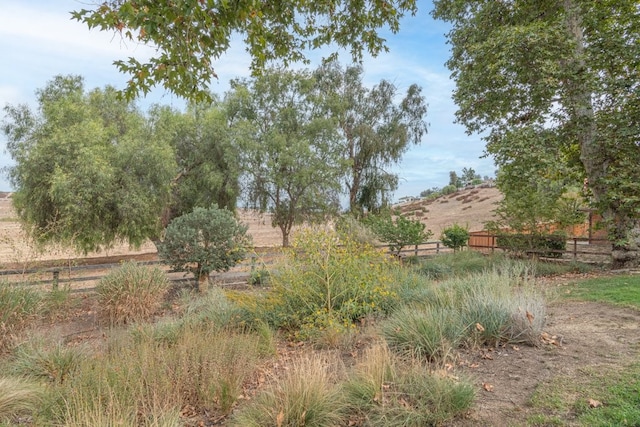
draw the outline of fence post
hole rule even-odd
[[[439,254],[440,248],[440,243],[438,240],[436,243],[436,254]]]
[[[418,244],[416,244],[415,247],[414,252],[414,256],[417,257],[418,257]]]
[[[53,270],[53,278],[52,282],[53,290],[57,290],[58,289],[59,279],[59,273],[60,271],[56,269],[57,270]]]
[[[573,258],[575,262],[577,259],[577,239],[575,236],[573,239]]]

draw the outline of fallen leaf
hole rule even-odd
[[[278,414],[276,420],[276,426],[278,427],[282,427],[284,420],[285,415],[284,414],[283,410],[281,410]]]
[[[527,310],[526,312],[526,316],[530,324],[531,326],[535,317],[534,315]]]
[[[485,329],[480,323],[476,323],[475,325],[476,329],[480,332],[484,332],[485,330]]]
[[[599,401],[594,399],[590,399],[588,400],[589,404],[589,407],[592,408],[597,408],[603,405],[602,402]]]
[[[485,391],[489,392],[493,392],[494,386],[491,384],[487,383],[483,383],[482,386]]]
[[[493,360],[493,358],[490,354],[486,353],[482,355],[482,359]]]
[[[513,344],[512,349],[515,351],[519,351],[520,349],[518,346],[514,345]]]
[[[479,366],[479,364],[475,363],[472,364],[468,366],[471,368],[478,368]]]

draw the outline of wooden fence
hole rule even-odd
[[[85,265],[50,266],[38,268],[0,270],[0,278],[16,283],[26,283],[36,285],[51,285],[52,289],[57,289],[60,283],[70,286],[73,291],[85,291],[94,289],[92,285],[70,285],[98,281],[112,269],[120,266],[122,262],[135,257],[122,256],[119,261],[99,264]],[[577,260],[589,262],[606,263],[610,261],[611,245],[606,239],[598,239],[578,237],[572,237],[567,240],[565,251],[559,251],[563,259]],[[275,262],[282,255],[279,251],[262,249],[260,253],[251,255],[243,262],[227,273],[214,274],[215,280],[229,284],[245,283],[252,271],[260,266],[268,266]],[[425,257],[453,251],[438,241],[429,241],[421,244],[404,248],[400,253],[401,258],[412,257]],[[497,236],[484,232],[473,232],[470,237],[468,249],[488,253],[504,250],[497,246]],[[154,265],[163,269],[172,281],[186,281],[188,276],[184,273],[172,271],[156,260],[136,261],[143,265]],[[155,254],[145,254],[150,258]]]
[[[564,250],[551,250],[547,249],[526,251],[528,253],[534,255],[542,253],[548,253],[553,252],[559,254],[559,258],[577,261],[592,262],[605,264],[610,262],[611,252],[612,248],[609,240],[604,238],[582,237],[568,237]],[[505,250],[497,245],[497,235],[485,232],[471,232],[468,244],[469,249],[487,253]]]

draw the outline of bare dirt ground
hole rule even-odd
[[[453,426],[524,426],[531,409],[528,403],[537,386],[559,375],[573,375],[587,367],[604,370],[637,360],[640,355],[640,311],[596,303],[562,301],[551,298],[547,311],[546,333],[537,347],[507,345],[499,348],[467,350],[461,353],[456,371],[472,379],[477,391],[476,403],[468,416],[449,424]],[[481,224],[481,216],[486,220],[499,197],[495,189],[483,189],[479,192],[459,194],[445,203],[433,202],[425,208],[426,212],[414,206],[410,211],[420,212],[427,226],[437,233],[443,228],[455,222],[466,225],[473,230]],[[79,304],[45,325],[39,325],[40,333],[44,331],[50,336],[57,336],[70,345],[80,342],[88,342],[99,346],[105,336],[98,318],[98,304],[89,294],[77,296]],[[32,259],[41,259],[42,255],[31,253],[18,226],[8,200],[0,200],[0,263],[5,264],[28,256]],[[270,227],[269,219],[245,212],[243,218],[249,224],[256,246],[278,246],[280,239],[278,231]],[[569,291],[571,281],[580,280],[580,276],[549,279],[540,282],[539,286],[555,295]],[[73,253],[57,252],[44,255],[59,260],[61,256],[72,257]],[[110,250],[108,254],[131,253],[126,246]],[[565,414],[563,421],[572,426],[572,414]],[[99,257],[105,254],[92,254]]]
[[[537,386],[558,376],[572,377],[585,368],[607,371],[613,367],[620,367],[637,360],[640,355],[640,311],[622,308],[600,303],[556,301],[548,306],[545,333],[539,347],[519,346],[508,345],[502,348],[478,350],[464,354],[461,362],[464,366],[463,371],[473,379],[477,390],[477,398],[473,410],[467,419],[457,421],[454,426],[527,426],[526,419],[531,410],[529,401]],[[573,425],[573,414],[563,414],[563,425]],[[562,278],[559,284],[554,284],[561,290],[564,286]],[[578,396],[586,401],[593,396]]]

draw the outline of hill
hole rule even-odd
[[[438,237],[443,229],[456,223],[467,228],[471,231],[479,231],[484,229],[484,223],[494,218],[493,211],[498,203],[504,197],[496,187],[480,187],[463,189],[455,193],[432,200],[419,200],[400,204],[395,206],[405,215],[411,218],[418,219],[422,222],[434,233],[434,237]]]

